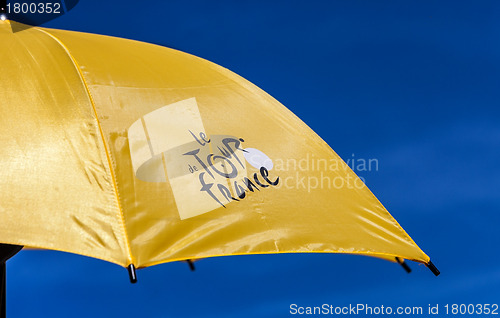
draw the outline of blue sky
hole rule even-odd
[[[211,1],[116,1],[82,0],[72,11],[42,26],[123,37],[172,47],[207,59],[230,69],[264,89],[296,114],[314,130],[343,158],[376,158],[380,164],[377,171],[359,172],[372,191],[439,268],[443,274],[436,278],[423,266],[410,262],[414,273],[407,275],[398,265],[367,257],[343,255],[268,255],[213,258],[197,262],[197,271],[191,273],[185,263],[164,264],[138,271],[139,283],[131,286],[125,269],[105,262],[76,255],[46,251],[23,251],[8,262],[8,316],[13,317],[222,317],[290,317],[289,306],[293,303],[305,306],[364,304],[375,306],[420,306],[471,303],[500,303],[500,230],[500,167],[500,58],[500,2],[496,1]]]

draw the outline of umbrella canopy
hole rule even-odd
[[[391,260],[404,259],[430,264],[430,259],[414,242],[357,176],[327,144],[289,110],[263,91],[244,79],[222,67],[197,57],[168,48],[135,41],[98,35],[41,28],[28,28],[19,32],[12,32],[12,27],[23,28],[12,21],[0,21],[1,56],[0,177],[0,242],[31,247],[71,252],[101,259],[124,266],[144,267],[166,262],[226,255],[301,252],[346,253],[379,257]]]

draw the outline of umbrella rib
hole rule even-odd
[[[65,44],[59,39],[55,36],[48,32],[40,28],[33,28],[47,35],[56,41],[65,51],[74,64],[75,68],[78,73],[87,93],[87,95],[91,104],[98,127],[108,163],[117,203],[125,243],[128,255],[127,256],[127,263],[125,267],[131,264],[135,263],[131,250],[128,235],[125,224],[125,220],[123,210],[121,205],[120,198],[115,173],[112,162],[111,155],[104,134],[101,124],[98,118],[98,115],[92,95],[89,88],[82,71],[78,63]]]

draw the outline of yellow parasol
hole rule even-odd
[[[279,253],[347,253],[378,257],[402,263],[404,259],[424,263],[437,273],[429,258],[415,243],[365,185],[329,146],[289,110],[256,86],[226,69],[200,58],[168,48],[140,42],[98,35],[42,28],[28,28],[11,21],[0,21],[1,57],[0,176],[0,243],[70,252],[105,260],[128,268],[135,281],[135,269],[167,262],[228,255]],[[26,29],[14,33],[12,27]]]

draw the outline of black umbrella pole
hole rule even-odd
[[[0,294],[1,292],[0,299],[1,305],[0,312],[0,318],[6,318],[6,261],[20,251],[24,247],[22,246],[6,244],[0,244]]]
[[[1,299],[0,297],[1,305],[0,318],[5,318],[6,316],[6,265],[3,261],[0,265],[0,277],[1,283],[0,281],[1,287]]]

